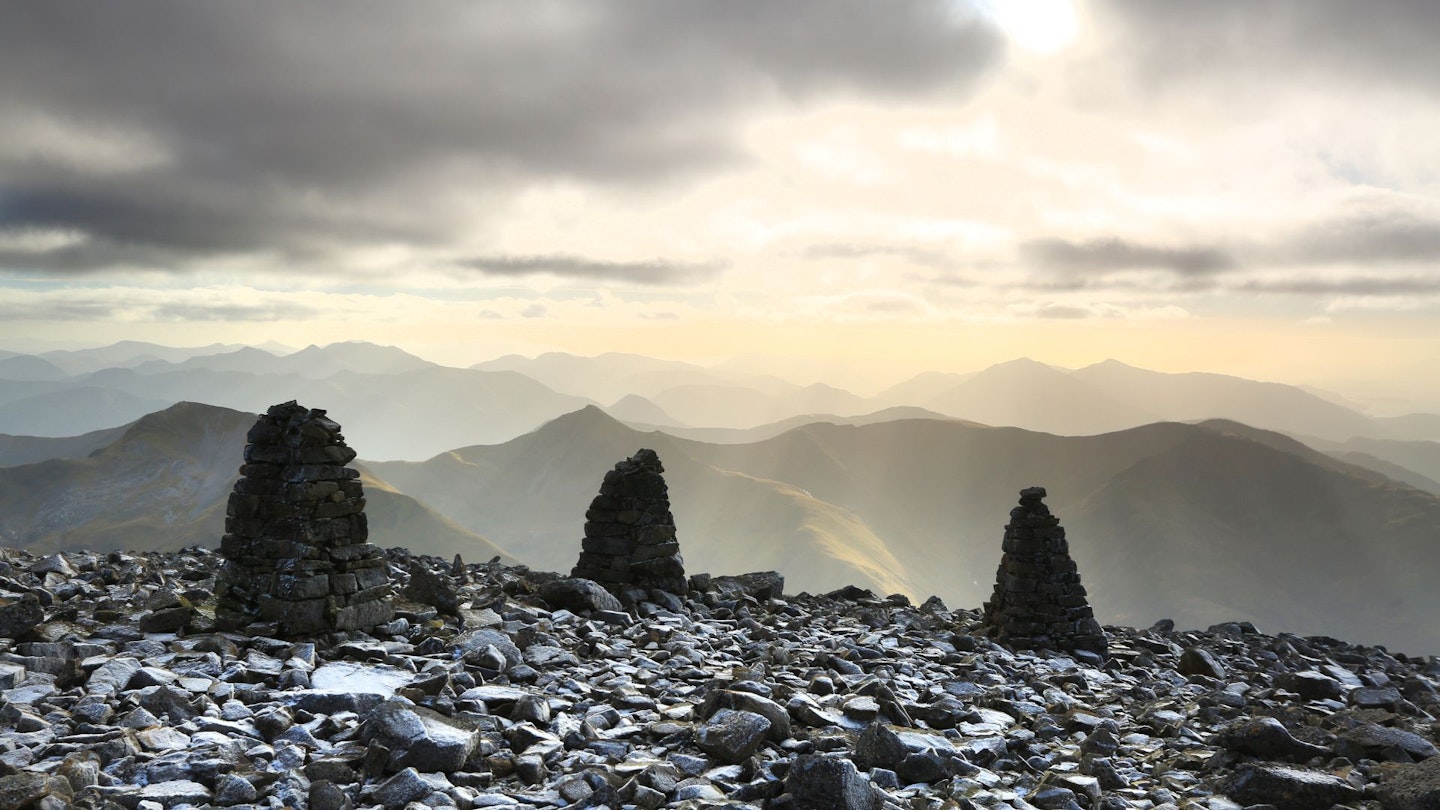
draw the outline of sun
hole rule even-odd
[[[1065,48],[1075,39],[1079,31],[1079,20],[1072,0],[980,0],[979,5],[982,11],[996,23],[1012,43],[1025,50],[1040,54],[1050,54]]]

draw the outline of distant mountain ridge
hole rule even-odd
[[[670,428],[677,434],[718,441],[743,441],[777,425],[795,426],[809,420],[852,420],[897,408],[918,409],[950,418],[1063,435],[1097,435],[1161,421],[1201,421],[1218,418],[1330,442],[1351,440],[1434,441],[1440,438],[1440,415],[1374,418],[1301,388],[1207,373],[1167,374],[1143,370],[1112,360],[1072,371],[1021,358],[967,374],[925,373],[868,398],[825,384],[797,385],[769,375],[741,373],[731,365],[712,367],[627,354],[508,356],[463,369],[437,365],[398,348],[353,341],[278,354],[257,348],[219,345],[181,350],[134,342],[96,349],[0,357],[0,434],[59,437],[115,427],[176,402],[197,401],[254,412],[284,399],[333,403],[356,439],[372,458],[418,460],[465,445],[502,443],[587,404],[611,403],[610,412],[630,423]],[[1392,449],[1372,455],[1396,475],[1418,484],[1435,479],[1397,459],[1414,453]]]

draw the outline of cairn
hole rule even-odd
[[[382,550],[369,543],[364,497],[358,471],[346,466],[357,454],[345,444],[340,425],[325,416],[325,410],[310,410],[292,401],[271,407],[249,430],[241,474],[230,496],[221,552],[225,560],[218,578],[216,619],[221,629],[238,629],[256,622],[273,625],[276,633],[292,637],[369,628],[392,619],[389,572]]]
[[[654,450],[641,449],[633,456],[616,464],[614,469],[606,473],[599,491],[587,511],[582,551],[571,576],[595,580],[613,591],[629,586],[685,594],[688,589],[661,462]]]
[[[993,597],[983,607],[983,624],[986,634],[1012,649],[1054,649],[1070,651],[1084,650],[1103,656],[1108,648],[1104,632],[1094,617],[1074,561],[1070,557],[1064,529],[1042,501],[1047,494],[1044,487],[1031,487],[1020,491],[1020,505],[1011,510],[1011,520],[1005,528],[1002,556]]]

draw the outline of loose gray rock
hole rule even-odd
[[[1266,804],[1274,806],[1278,810],[1313,810],[1351,802],[1360,798],[1360,792],[1345,780],[1325,772],[1284,765],[1244,765],[1225,783],[1224,790],[1229,797],[1243,805]]]
[[[743,710],[721,709],[696,731],[695,740],[700,749],[727,764],[738,764],[752,755],[759,749],[771,727],[770,721],[760,714]]]
[[[785,789],[800,810],[878,810],[883,805],[880,793],[867,779],[860,775],[852,761],[838,757],[810,754],[797,757],[785,778]]]
[[[429,709],[419,707],[401,698],[392,698],[371,711],[360,728],[360,738],[366,742],[378,743],[391,751],[383,767],[390,771],[399,771],[408,767],[427,772],[451,773],[460,770],[479,744],[479,734]]]

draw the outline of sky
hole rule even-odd
[[[624,351],[708,363],[741,356],[756,367],[871,389],[924,369],[966,371],[1022,356],[1073,368],[1110,358],[1161,371],[1211,371],[1329,388],[1382,413],[1440,406],[1440,3],[1423,0],[1212,0],[1195,4],[1108,0],[712,0],[527,0],[523,2],[57,2],[0,4],[0,338],[0,347],[25,351],[136,339],[175,345],[372,340],[457,365],[511,353]]]

